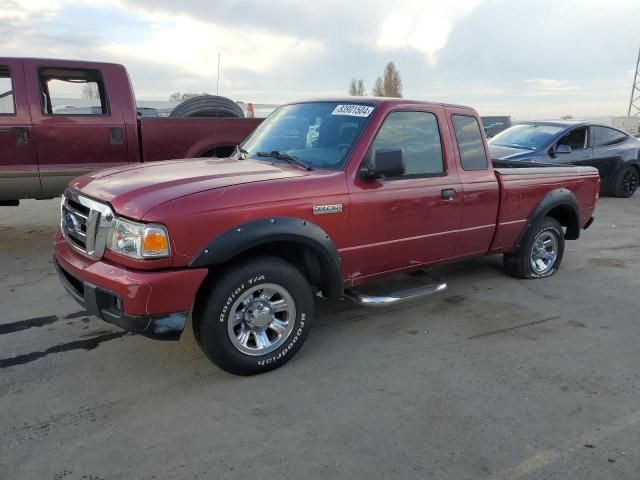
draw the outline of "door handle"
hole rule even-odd
[[[15,127],[11,129],[15,143],[18,145],[24,145],[29,143],[29,136],[27,128],[21,127]]]
[[[441,190],[441,198],[442,198],[446,200],[451,200],[455,197],[456,191],[456,190],[452,188],[449,188]]]

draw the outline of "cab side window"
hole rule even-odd
[[[12,80],[9,68],[6,66],[0,65],[0,115],[15,115],[16,111],[15,107],[13,87]]]
[[[387,149],[396,150],[402,150],[406,167],[405,174],[394,179],[444,175],[444,169],[442,148],[438,123],[434,114],[427,112],[396,111],[389,114],[384,121],[375,138],[372,145],[372,154],[377,150]]]
[[[462,166],[464,170],[484,170],[488,168],[488,162],[479,124],[475,117],[463,115],[452,115],[452,119],[457,143],[460,154]]]
[[[567,134],[558,141],[558,145],[565,145],[569,146],[573,150],[581,150],[587,148],[587,130],[589,130],[585,127],[583,128],[578,128],[573,130]]]
[[[39,69],[39,78],[42,112],[47,115],[109,115],[105,84],[100,71],[88,69],[72,69],[49,67]]]
[[[609,146],[618,144],[624,142],[628,138],[626,134],[617,130],[605,127],[594,126],[596,127],[592,127],[593,137],[593,144],[594,148]]]

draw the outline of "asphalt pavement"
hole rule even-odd
[[[126,333],[84,312],[61,288],[52,266],[52,240],[58,216],[58,201],[25,201],[19,208],[0,207],[0,480],[177,479],[523,479],[640,479],[640,193],[629,199],[601,198],[594,225],[576,242],[568,242],[561,269],[552,279],[520,281],[503,275],[501,257],[487,257],[433,269],[449,283],[449,290],[438,296],[393,307],[371,310],[346,301],[332,305],[319,300],[313,329],[302,351],[286,367],[260,376],[244,378],[227,375],[208,361],[200,351],[189,328],[180,342],[157,342]]]

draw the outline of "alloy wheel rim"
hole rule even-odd
[[[255,356],[265,355],[279,348],[287,339],[293,330],[296,316],[296,305],[289,291],[280,285],[269,283],[265,283],[254,286],[245,292],[235,301],[230,310],[228,325],[228,335],[234,347],[244,354]]]
[[[553,267],[557,258],[558,252],[558,243],[556,237],[551,233],[546,231],[538,235],[534,241],[531,251],[530,260],[530,265],[533,271],[537,274],[544,274],[549,272]]]
[[[634,193],[638,186],[638,173],[631,169],[624,173],[622,184],[623,190],[625,194],[630,195]]]

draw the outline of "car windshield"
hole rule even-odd
[[[520,124],[505,130],[489,140],[489,145],[494,146],[516,148],[530,150],[536,150],[541,148],[548,144],[557,134],[561,132],[565,128],[557,126],[538,124]]]
[[[245,157],[266,161],[282,161],[292,163],[290,157],[311,168],[330,169],[336,170],[341,168],[359,136],[374,111],[374,106],[363,103],[310,102],[282,106],[273,112],[241,145],[239,150]]]

